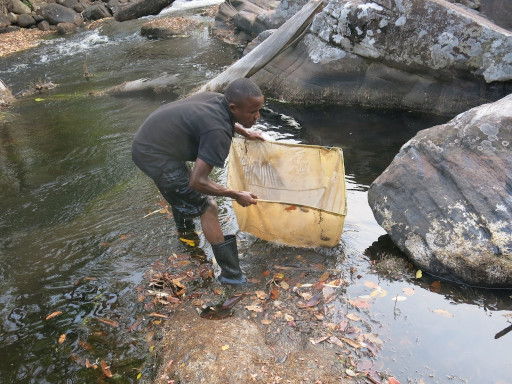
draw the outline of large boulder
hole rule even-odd
[[[42,13],[41,14],[49,23],[53,25],[57,25],[61,23],[73,23],[79,26],[83,21],[81,16],[72,9],[56,3],[51,3],[37,11]]]
[[[149,15],[156,15],[163,9],[172,4],[174,0],[109,0],[108,5],[117,21],[123,21],[135,19]]]
[[[374,181],[369,191],[368,199],[377,221],[386,231],[397,246],[410,257],[419,268],[437,275],[449,276],[471,284],[498,287],[512,287],[512,94],[494,103],[480,106],[459,115],[446,124],[421,131],[402,148],[389,167]]]
[[[17,24],[21,27],[26,28],[31,27],[31,26],[36,24],[36,22],[34,18],[29,14],[22,14],[18,16],[17,20]]]
[[[315,17],[309,30],[293,44],[283,51],[252,77],[270,96],[289,102],[355,104],[374,107],[406,109],[439,114],[454,115],[481,104],[498,100],[512,91],[512,33],[494,24],[474,11],[442,0],[377,0],[373,2],[361,0],[331,0]]]
[[[30,14],[31,10],[29,6],[24,3],[20,0],[10,0],[10,2],[8,2],[8,10],[16,14]]]
[[[96,3],[86,8],[83,14],[84,19],[90,21],[95,20],[99,20],[104,18],[111,17],[110,11],[107,8],[103,3]]]

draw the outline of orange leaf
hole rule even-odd
[[[118,327],[117,321],[116,323],[115,321],[108,319],[98,318],[98,322],[99,321],[105,324],[109,325],[113,327]]]
[[[106,366],[108,365],[102,360],[100,363],[101,368],[103,373],[104,373],[107,378],[111,378],[112,376],[112,374],[110,370],[110,366]]]
[[[59,344],[62,344],[66,339],[66,334],[62,334],[59,338],[58,340]]]
[[[330,273],[331,272],[327,271],[325,272],[320,276],[318,281],[323,283],[326,282],[329,277]]]
[[[367,302],[362,300],[349,300],[349,303],[354,306],[358,308],[363,308],[361,309],[370,308],[370,303]]]
[[[398,380],[393,377],[388,377],[388,384],[401,384]]]
[[[298,207],[291,205],[293,206],[290,206],[284,209],[287,211],[290,211],[298,209],[296,208]]]
[[[271,290],[270,296],[272,300],[275,300],[279,298],[280,294],[279,290],[275,288]]]
[[[267,270],[263,272],[262,275],[263,276],[269,276],[271,272],[268,270]]]
[[[48,320],[61,314],[63,313],[60,311],[56,311],[52,313],[46,317],[46,320]]]

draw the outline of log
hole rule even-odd
[[[222,92],[227,85],[233,80],[237,78],[250,77],[261,69],[299,36],[309,24],[314,15],[320,10],[323,4],[321,0],[311,0],[298,12],[281,26],[270,36],[248,54],[239,60],[219,75],[200,88],[199,92],[209,91],[216,92]]]

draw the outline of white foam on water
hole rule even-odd
[[[186,10],[205,7],[212,6],[223,3],[225,0],[175,0],[170,7],[168,7],[161,11],[159,15],[165,15],[170,14],[181,11]]]

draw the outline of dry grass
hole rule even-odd
[[[7,33],[0,34],[0,57],[4,57],[10,54],[30,48],[37,46],[41,42],[41,38],[44,36],[56,32],[50,31],[42,31],[38,29],[21,29],[16,31]]]

